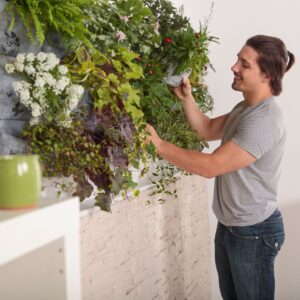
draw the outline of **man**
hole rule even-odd
[[[275,282],[274,275],[274,264],[275,258],[284,241],[284,229],[281,214],[276,207],[277,187],[286,136],[286,131],[281,110],[273,97],[280,94],[282,87],[282,80],[284,73],[290,69],[294,62],[294,55],[287,50],[284,44],[280,39],[268,36],[259,35],[250,38],[238,53],[236,62],[231,69],[234,74],[232,88],[243,93],[244,100],[237,104],[230,113],[216,118],[211,119],[200,111],[192,95],[189,80],[184,78],[180,87],[173,90],[182,103],[190,126],[209,141],[222,139],[221,146],[215,150],[212,154],[208,154],[182,149],[161,139],[150,125],[146,128],[150,134],[148,141],[152,141],[156,147],[159,155],[183,170],[209,178],[216,177],[213,208],[219,222],[217,228],[215,239],[215,258],[219,279],[220,289],[223,299],[254,300],[265,300],[274,299]]]

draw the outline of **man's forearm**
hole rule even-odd
[[[159,144],[156,145],[157,152],[160,156],[176,166],[181,169],[193,174],[196,174],[205,177],[210,178],[214,176],[214,170],[215,168],[213,160],[211,158],[211,154],[208,154],[190,150],[186,150],[178,147],[175,145],[165,141],[161,140]]]
[[[206,138],[209,136],[209,132],[211,123],[211,119],[204,114],[199,108],[193,96],[191,94],[191,96],[183,100],[182,101],[183,106],[186,118],[191,128],[195,130],[201,138],[202,137]]]

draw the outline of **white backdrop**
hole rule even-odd
[[[257,34],[273,35],[283,39],[288,49],[296,55],[296,65],[287,73],[283,83],[284,92],[277,98],[285,114],[288,133],[288,138],[285,155],[282,167],[282,172],[279,189],[278,205],[282,212],[285,220],[286,234],[286,242],[277,260],[276,267],[276,300],[300,300],[300,235],[298,231],[300,216],[300,194],[298,170],[300,166],[300,146],[298,132],[300,125],[299,111],[300,105],[298,98],[298,83],[300,76],[300,41],[298,32],[300,23],[299,13],[300,3],[296,0],[268,0],[264,1],[258,0],[247,1],[229,0],[215,0],[213,12],[209,24],[209,30],[212,35],[219,37],[219,44],[212,44],[210,48],[210,57],[217,73],[210,72],[206,80],[211,94],[215,100],[215,109],[212,116],[216,116],[227,112],[238,102],[242,99],[242,95],[232,90],[231,85],[233,77],[230,68],[235,61],[238,52],[248,38]],[[195,28],[198,28],[199,20],[203,21],[209,16],[212,0],[172,0],[176,6],[184,5],[185,15],[190,18]],[[212,300],[222,299],[218,290],[217,277],[213,261],[214,274],[212,289]],[[216,222],[211,210],[211,240],[213,252],[213,238]],[[208,191],[210,202],[212,197],[213,180],[209,180]],[[218,144],[212,143],[209,151],[213,150]]]

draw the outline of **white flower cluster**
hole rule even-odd
[[[67,126],[71,123],[70,113],[76,108],[79,101],[83,94],[84,90],[82,86],[78,85],[73,85],[67,75],[68,71],[67,67],[63,65],[59,65],[59,60],[54,53],[48,53],[40,52],[36,55],[32,53],[22,54],[18,54],[14,63],[7,63],[5,66],[6,72],[9,74],[16,72],[25,75],[26,80],[17,81],[13,83],[13,87],[16,93],[20,98],[20,102],[25,106],[31,110],[32,116],[30,123],[32,126],[43,120],[43,116],[49,116],[49,114],[53,113],[53,106],[58,107],[60,116],[64,116],[60,122],[63,126]],[[51,115],[52,120],[56,117]],[[56,100],[52,100],[54,96]]]

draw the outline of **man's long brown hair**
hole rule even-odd
[[[291,68],[295,61],[295,58],[293,54],[287,50],[285,45],[281,39],[275,37],[263,35],[257,35],[252,37],[247,40],[246,45],[251,47],[259,54],[257,62],[262,72],[267,73],[270,77],[270,85],[272,93],[275,96],[279,95],[282,91],[282,79],[285,73]]]

